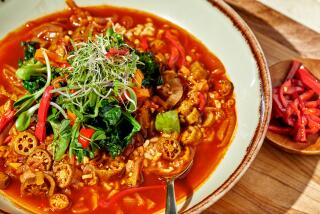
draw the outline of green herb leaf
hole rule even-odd
[[[68,120],[62,120],[61,123],[58,121],[56,113],[53,113],[49,120],[51,126],[54,134],[54,139],[52,143],[53,145],[54,156],[54,160],[58,161],[62,158],[66,151],[69,145],[71,138],[71,130],[70,121]]]

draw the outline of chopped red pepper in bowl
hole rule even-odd
[[[288,136],[298,143],[306,143],[311,135],[318,135],[320,132],[320,81],[300,62],[295,60],[292,61],[290,69],[287,74],[282,83],[273,87],[272,99],[273,101],[273,110],[270,125],[268,131],[278,134]]]

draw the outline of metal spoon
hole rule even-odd
[[[277,134],[270,131],[268,131],[266,137],[274,144],[280,148],[288,152],[306,155],[315,155],[320,154],[320,137],[319,135],[311,137],[306,143],[302,143],[296,142],[289,137],[284,135]],[[284,80],[290,68],[292,60],[285,60],[277,63],[273,65],[269,68],[271,76],[272,84],[274,86],[281,84]],[[320,59],[299,58],[294,59],[300,61],[304,66],[308,68],[311,73],[317,78],[320,79]]]
[[[166,205],[165,214],[176,214],[177,212],[176,202],[175,195],[174,186],[174,182],[176,179],[181,177],[188,173],[193,163],[193,159],[191,159],[191,161],[187,164],[185,166],[185,168],[184,168],[175,174],[173,176],[171,173],[171,175],[167,177],[162,177],[166,179]]]

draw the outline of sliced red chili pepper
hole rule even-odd
[[[2,132],[9,124],[11,122],[14,120],[16,111],[15,109],[11,109],[9,110],[2,115],[0,119],[0,132]]]
[[[269,130],[276,133],[280,134],[284,134],[288,135],[292,133],[293,131],[293,129],[289,127],[282,127],[275,125],[269,125],[268,130]]]
[[[168,65],[170,69],[174,69],[175,65],[179,59],[179,53],[177,48],[173,46],[171,46],[171,52],[170,57],[168,63]]]
[[[298,117],[299,112],[297,108],[294,104],[295,103],[289,103],[289,104],[286,111],[285,117],[283,117],[283,118],[288,125],[293,126],[294,126],[294,125],[296,121],[296,117]]]
[[[110,57],[118,55],[122,55],[123,56],[128,54],[129,53],[129,49],[127,48],[123,48],[119,49],[115,48],[110,48],[106,54],[105,55],[106,58],[110,58]]]
[[[297,73],[300,79],[305,85],[311,89],[316,93],[319,95],[320,95],[320,84],[318,80],[307,70],[307,68],[301,66]]]
[[[320,109],[316,108],[304,108],[303,111],[305,114],[311,115],[320,116]]]
[[[293,78],[300,67],[301,67],[302,63],[299,62],[295,60],[293,60],[291,64],[291,67],[287,75],[286,80],[291,79]]]
[[[285,112],[286,112],[286,110],[283,106],[279,98],[278,90],[276,89],[274,89],[273,92],[273,97],[272,95],[273,103],[273,108],[276,114],[276,115],[273,116],[279,117],[283,117]]]
[[[169,30],[168,29],[165,33],[164,37],[177,49],[180,55],[178,64],[179,68],[180,68],[185,65],[185,51],[183,47],[179,41],[175,36],[171,34]]]
[[[273,89],[273,109],[272,118],[278,118],[293,128],[289,127],[291,131],[286,134],[293,135],[296,141],[305,142],[308,134],[315,134],[319,132],[320,128],[320,99],[315,95],[320,93],[320,83],[300,62],[294,61],[284,83],[281,85]],[[281,134],[285,134],[289,130],[288,127],[281,129],[282,127],[271,126],[270,130]]]
[[[89,144],[90,144],[91,140],[90,140],[92,136],[95,132],[95,130],[91,128],[81,128],[78,139],[79,143],[81,144],[83,148],[88,148]]]
[[[280,87],[279,92],[279,97],[281,102],[284,107],[287,107],[288,103],[288,101],[285,97],[285,94],[289,87],[291,87],[291,80],[287,80],[287,81],[283,83]]]
[[[288,89],[286,93],[286,94],[291,95],[295,93],[301,93],[305,91],[306,90],[302,87],[298,86],[293,86],[289,88]]]
[[[318,101],[313,101],[305,102],[305,107],[310,108],[316,108],[320,106],[320,100],[316,100]]]
[[[305,88],[305,86],[302,82],[301,80],[297,79],[292,79],[292,84],[296,86],[296,87],[300,87]]]
[[[203,93],[199,92],[198,94],[199,98],[199,107],[198,107],[201,112],[203,112],[205,108],[206,102],[206,98]]]
[[[141,41],[141,47],[143,50],[144,51],[148,50],[149,47],[147,37],[143,37]]]
[[[302,101],[306,101],[311,99],[314,95],[315,94],[313,90],[309,90],[300,95],[299,96]]]
[[[53,86],[48,86],[45,90],[41,99],[39,108],[38,113],[38,121],[36,126],[35,135],[39,140],[41,143],[44,142],[44,141],[46,137],[46,124],[47,116],[51,100],[53,95],[51,92],[54,88]]]
[[[296,125],[295,128],[296,133],[295,136],[295,140],[301,142],[305,142],[307,140],[306,135],[306,130],[305,126],[307,125],[307,120],[306,116],[303,115],[302,112],[299,111],[297,115],[298,117],[298,118],[295,125]]]

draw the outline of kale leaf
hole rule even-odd
[[[104,121],[104,127],[100,124],[101,129],[105,131],[105,139],[100,140],[96,142],[100,149],[108,152],[113,158],[119,155],[124,149],[127,145],[131,143],[133,136],[141,129],[140,124],[136,121],[132,115],[128,113],[121,110],[120,106],[103,106],[100,112],[101,112],[99,117]],[[96,136],[102,136],[101,134]]]
[[[44,87],[45,83],[46,83],[46,79],[43,77],[39,77],[35,78],[31,78],[29,81],[25,80],[23,81],[23,85],[26,90],[27,90],[32,94]]]
[[[34,56],[36,51],[40,46],[41,45],[37,42],[33,41],[24,41],[26,42],[21,42],[21,45],[24,49],[24,61],[26,61],[32,59]]]
[[[142,84],[144,86],[151,86],[160,85],[164,82],[163,81],[160,74],[160,66],[158,62],[157,62],[153,53],[149,52],[137,52],[138,57],[139,55],[139,61],[142,63],[137,64],[137,67],[143,72],[144,76],[144,78]]]

